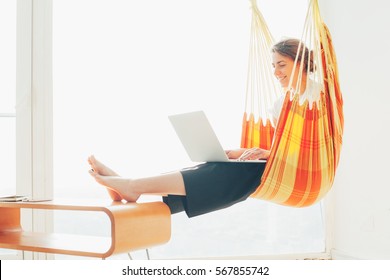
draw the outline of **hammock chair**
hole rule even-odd
[[[252,0],[252,21],[245,109],[242,126],[241,148],[259,147],[265,149],[270,149],[270,155],[260,185],[251,197],[265,200],[286,206],[299,207],[309,206],[321,200],[328,192],[333,184],[335,173],[339,160],[343,131],[343,101],[339,86],[337,63],[330,34],[328,29],[321,19],[317,0],[310,0],[298,53],[302,53],[303,59],[306,48],[302,46],[302,41],[313,53],[313,63],[308,62],[308,68],[314,66],[315,70],[311,75],[308,70],[307,79],[320,86],[320,89],[306,88],[304,95],[299,94],[303,73],[303,61],[299,64],[296,57],[292,73],[298,70],[298,80],[296,85],[292,85],[292,78],[287,91],[283,93],[280,87],[276,83],[271,66],[271,48],[273,44],[273,39],[256,4],[256,0]],[[271,124],[269,109],[281,94],[285,95],[282,109],[275,128]],[[317,101],[312,102],[314,94],[317,89]]]

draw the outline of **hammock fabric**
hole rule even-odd
[[[311,78],[321,85],[322,90],[319,100],[311,104],[308,100],[302,101],[299,94],[295,94],[291,91],[286,92],[283,105],[272,140],[273,131],[270,127],[269,116],[264,120],[260,114],[258,123],[254,124],[254,112],[244,113],[241,147],[245,148],[258,147],[267,148],[272,143],[271,152],[260,185],[252,195],[252,197],[261,199],[292,207],[303,207],[311,205],[321,200],[331,188],[339,160],[342,141],[344,119],[343,118],[343,102],[339,84],[337,63],[329,31],[321,19],[317,0],[310,1],[303,35],[308,42],[312,42],[311,50],[313,50],[316,76]],[[253,8],[253,14],[257,21],[262,20],[257,8]],[[254,76],[250,70],[248,77],[248,84],[252,84]],[[257,83],[269,83],[269,80],[257,78]],[[297,67],[297,58],[293,70],[303,71],[302,67]],[[268,32],[263,21],[261,33]],[[269,49],[263,52],[270,53],[269,45],[261,44]],[[270,59],[264,61],[269,64]],[[259,95],[264,94],[258,90]],[[252,6],[256,6],[252,0]],[[259,143],[265,141],[265,144]]]

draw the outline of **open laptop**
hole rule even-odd
[[[232,160],[228,158],[215,133],[211,125],[203,111],[196,111],[187,113],[168,116],[168,117],[174,128],[179,138],[191,160],[195,162],[227,162],[231,161],[238,162],[267,162],[264,160],[252,160],[244,161]]]

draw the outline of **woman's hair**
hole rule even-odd
[[[308,65],[310,62],[310,67],[309,72],[313,72],[315,71],[315,67],[313,59],[313,52],[311,51],[302,43],[300,49],[299,48],[300,41],[301,40],[295,39],[286,39],[277,43],[273,46],[271,50],[272,52],[276,52],[284,56],[290,57],[294,62],[297,55],[299,49],[298,63],[302,61],[304,61],[303,69],[306,73],[308,69]],[[304,52],[304,58],[302,57]]]

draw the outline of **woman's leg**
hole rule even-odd
[[[93,157],[89,157],[89,161],[93,170],[90,170],[90,174],[94,177],[97,182],[105,186],[111,192],[115,193],[127,201],[132,202],[136,201],[141,194],[158,194],[162,195],[164,194],[185,195],[186,193],[183,178],[180,172],[176,172],[150,177],[135,179],[130,179],[121,177]]]

